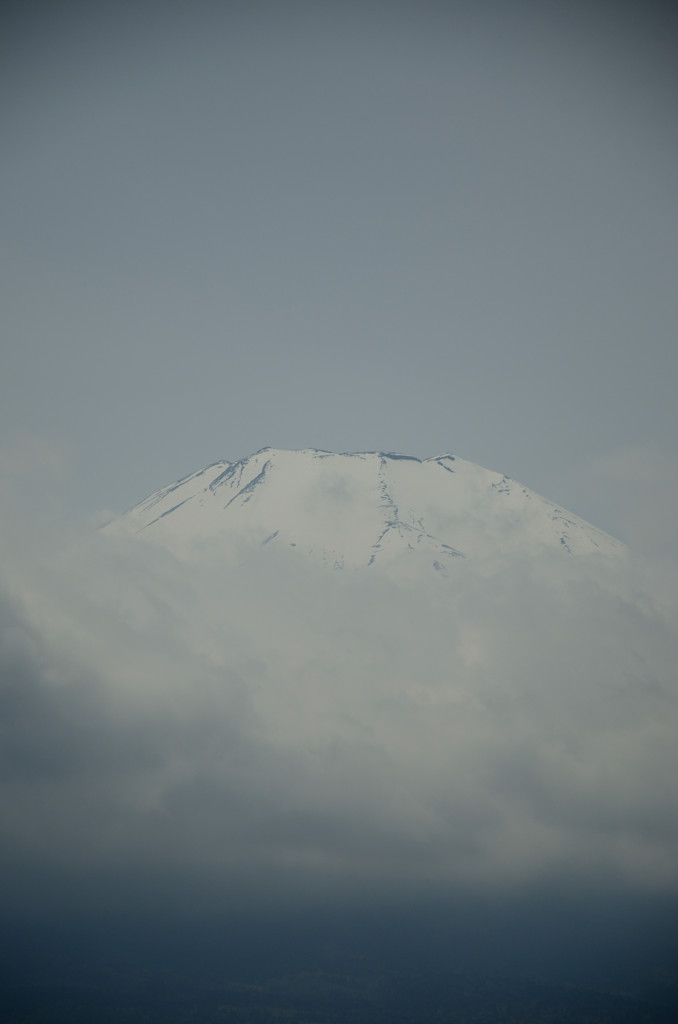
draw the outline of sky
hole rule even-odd
[[[9,3],[2,5],[0,115],[5,143],[0,163],[2,356],[0,425],[4,479],[27,496],[37,469],[50,492],[50,515],[101,521],[160,487],[217,459],[236,460],[262,447],[400,451],[424,457],[450,452],[507,474],[626,540],[664,549],[676,508],[677,176],[675,22],[668,5],[531,3],[209,2],[193,3]]]
[[[401,917],[405,945],[448,948],[528,968],[540,953],[590,964],[627,941],[630,957],[675,963],[678,842],[675,785],[678,460],[675,400],[678,218],[675,17],[664,4],[224,2],[5,3],[0,14],[0,251],[0,475],[0,708],[1,920],[50,921],[90,917],[104,932],[116,914],[161,933],[161,921],[229,919],[231,939],[259,916],[268,935],[309,913],[337,934],[347,906],[385,940],[385,908]],[[452,578],[450,590],[341,578],[280,556],[227,561],[199,545],[189,560],[93,530],[160,487],[219,459],[234,460],[266,446],[344,451],[383,450],[427,457],[449,452],[508,475],[632,545],[619,563],[505,561]]]

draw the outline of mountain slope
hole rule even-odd
[[[295,549],[333,568],[358,568],[418,556],[443,574],[460,558],[479,558],[510,554],[533,554],[554,549],[573,556],[597,552],[616,556],[625,550],[620,542],[512,480],[449,454],[423,460],[408,456],[378,452],[335,454],[317,450],[289,451],[266,448],[235,462],[218,462],[151,495],[107,529],[132,532],[181,553],[196,542],[218,541],[222,549],[242,545],[267,545]]]

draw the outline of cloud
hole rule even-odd
[[[497,899],[551,885],[617,887],[631,893],[676,896],[678,851],[676,643],[671,619],[647,597],[628,563],[595,558],[503,563],[491,576],[460,560],[455,574],[402,584],[370,572],[341,572],[305,565],[295,552],[238,551],[226,562],[208,547],[181,561],[141,540],[100,534],[58,551],[5,549],[0,650],[2,862],[6,905],[21,910],[36,901],[149,904],[155,899],[188,913],[283,902],[298,905],[392,895],[494,893]]]

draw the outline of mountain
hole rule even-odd
[[[106,968],[131,984],[140,961],[124,975],[110,950],[110,922],[120,921],[120,943],[155,933],[163,949],[176,948],[178,969],[163,969],[162,984],[193,963],[203,984],[216,993],[205,964],[247,986],[220,994],[218,1010],[186,1009],[185,1019],[217,1019],[227,1006],[249,1021],[280,1015],[264,957],[290,982],[290,962],[315,989],[322,970],[328,1003],[305,1006],[289,1020],[333,1019],[337,977],[376,978],[391,991],[394,962],[416,972],[417,993],[434,992],[422,970],[467,971],[475,976],[554,976],[572,983],[600,963],[594,983],[627,992],[628,966],[674,971],[678,896],[678,703],[676,618],[646,585],[653,579],[620,543],[514,481],[451,455],[420,459],[378,452],[349,454],[265,449],[238,461],[217,463],[157,492],[117,520],[49,557],[24,557],[16,564],[0,598],[1,799],[0,846],[7,950],[17,948],[16,907],[31,921],[39,902],[56,921],[100,921]],[[452,1020],[449,997],[434,995],[428,1018],[417,1004],[401,1005],[401,1020]],[[534,1019],[594,1020],[583,1004],[570,1015],[534,1002]],[[609,1006],[608,1019],[652,1019],[636,1007]],[[481,1019],[509,1019],[504,994]],[[394,1020],[390,1006],[381,1014],[365,1010],[364,1020]],[[75,951],[69,959],[78,977],[89,978]],[[49,966],[62,991],[68,975]],[[344,1019],[360,1020],[354,1001]],[[50,931],[48,964],[58,943]],[[515,1003],[514,1020],[529,1018]]]
[[[311,449],[292,451],[265,448],[235,462],[219,461],[154,493],[109,527],[113,531],[132,532],[181,553],[196,542],[218,541],[223,551],[242,545],[294,549],[334,569],[353,569],[415,558],[446,575],[458,560],[557,551],[572,557],[598,552],[612,557],[624,552],[622,543],[507,477],[450,454],[424,459],[381,451],[337,454]]]

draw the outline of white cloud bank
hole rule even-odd
[[[675,896],[678,892],[678,724],[677,645],[670,601],[654,603],[633,562],[559,558],[503,564],[492,576],[459,559],[452,574],[400,585],[370,571],[332,572],[269,549],[225,562],[207,549],[188,563],[132,538],[95,537],[55,554],[21,543],[15,530],[3,553],[0,707],[1,862],[13,885],[5,887],[5,902],[20,908],[38,900],[107,902],[127,878],[135,900],[151,899],[154,884],[166,884],[163,898],[186,910],[270,900],[318,901],[363,892],[516,892],[561,881]]]

